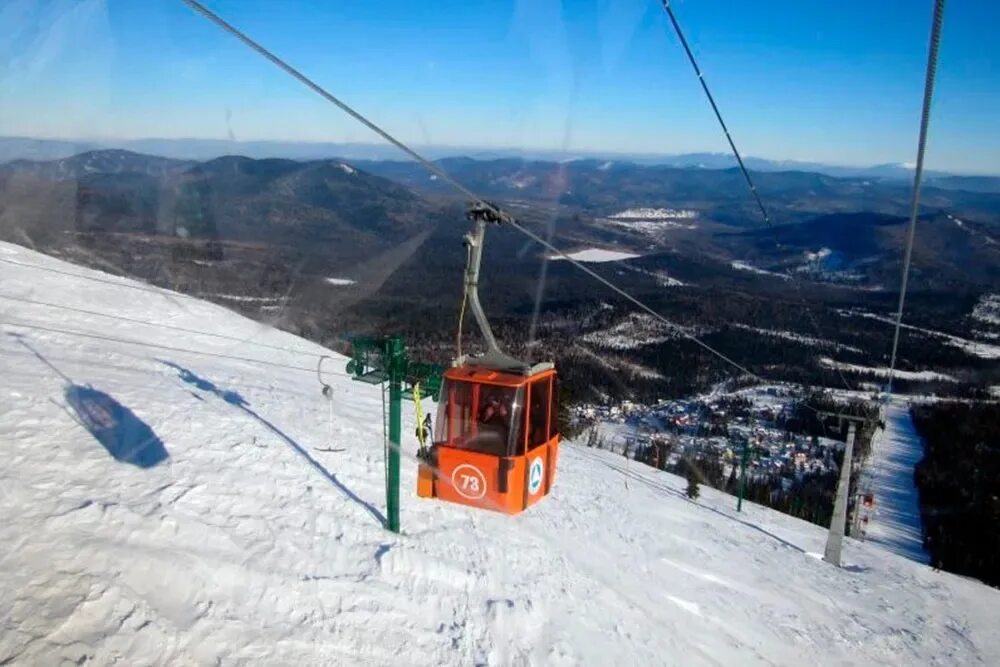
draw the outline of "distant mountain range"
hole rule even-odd
[[[413,162],[349,159],[259,159],[231,155],[197,162],[110,148],[47,160],[15,160],[0,165],[0,239],[209,299],[329,345],[357,332],[398,331],[426,358],[441,362],[453,336],[465,260],[463,198]],[[828,374],[808,346],[792,347],[747,334],[746,327],[776,329],[834,340],[845,349],[880,349],[885,332],[864,319],[843,317],[844,308],[886,313],[893,306],[909,206],[909,187],[905,182],[797,171],[760,171],[754,176],[774,224],[764,225],[738,170],[590,159],[549,161],[514,158],[480,160],[465,157],[439,159],[438,164],[481,196],[500,202],[526,226],[568,252],[614,249],[624,259],[594,267],[622,289],[683,326],[702,333],[718,348],[795,381],[821,383]],[[549,253],[505,225],[490,231],[481,282],[494,329],[515,355],[560,358],[565,377],[612,397],[638,392],[650,399],[710,383],[700,351],[674,339],[615,353],[620,368],[671,368],[660,380],[623,379],[582,344],[584,334],[616,326],[632,307],[586,279],[569,262],[544,262]],[[925,326],[965,335],[965,319],[983,294],[1000,290],[1000,193],[926,187],[914,253],[910,297]],[[978,360],[936,343],[916,350],[908,344],[908,363],[927,366],[943,362],[964,369]],[[816,306],[803,321],[803,294]],[[546,348],[528,339],[533,329]],[[860,353],[845,362],[865,363]]]
[[[228,155],[239,155],[258,159],[275,158],[310,160],[338,158],[369,161],[398,160],[402,157],[395,147],[381,144],[352,143],[267,141],[237,141],[206,139],[176,139],[62,140],[15,137],[0,137],[0,163],[16,160],[57,160],[93,150],[119,149],[183,160],[205,160]],[[656,165],[694,169],[729,169],[737,166],[735,158],[729,153],[692,153],[675,155],[485,148],[446,146],[419,146],[420,151],[432,159],[465,157],[483,161],[506,159],[529,161],[565,162],[594,160],[616,164]],[[791,171],[813,172],[831,176],[907,182],[913,178],[912,165],[895,163],[867,166],[844,166],[805,161],[773,160],[749,156],[743,159],[749,169],[760,172]],[[925,172],[926,182],[941,188],[1000,193],[1000,176],[971,176],[931,170]]]
[[[375,250],[395,241],[396,236],[417,234],[433,220],[433,207],[407,188],[337,160],[302,161],[228,156],[197,163],[115,149],[88,152],[51,161],[16,160],[0,166],[0,234],[17,241],[20,235],[58,237],[69,233],[142,233],[186,239],[225,239],[239,242],[287,244],[305,249],[321,243],[340,256]]]

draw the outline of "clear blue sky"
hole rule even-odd
[[[672,153],[726,150],[726,146],[658,0],[380,0],[206,0],[213,9],[407,141],[423,144]],[[4,0],[0,5],[0,134],[71,138],[181,137],[372,142],[375,137],[176,0]],[[740,147],[746,155],[850,164],[913,162],[930,21],[931,0],[766,0],[675,0],[674,6]],[[947,9],[928,157],[930,167],[966,172],[1000,173],[1000,41],[1000,4],[994,0],[951,0]]]

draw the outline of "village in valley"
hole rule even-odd
[[[829,520],[845,445],[843,432],[814,418],[816,412],[806,407],[807,393],[798,385],[775,383],[732,390],[720,385],[705,394],[646,405],[626,400],[614,405],[585,404],[574,409],[574,418],[583,435],[578,440],[588,446],[609,450],[658,469],[693,477],[702,483],[821,524]],[[869,449],[863,435],[856,455],[855,488],[865,474],[864,462]]]

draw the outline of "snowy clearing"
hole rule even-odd
[[[613,262],[636,258],[640,256],[633,253],[603,249],[595,248],[590,248],[567,253],[570,258],[580,262],[591,263]],[[553,261],[557,261],[565,259],[561,256],[552,256],[547,259]]]
[[[641,207],[639,208],[630,208],[608,216],[609,219],[620,220],[658,220],[681,219],[693,219],[697,217],[697,211],[686,209],[654,208]]]
[[[825,347],[861,353],[864,352],[859,348],[841,344],[830,340],[807,336],[793,332],[778,330],[774,330],[759,328],[733,322],[732,327],[753,332],[766,336],[778,338],[795,342],[805,345],[819,347]]]
[[[986,244],[993,246],[1000,245],[998,241],[989,235],[972,228],[967,225],[966,222],[950,214],[946,214],[948,218],[956,224],[960,228],[967,232],[972,236],[981,237]]]
[[[944,340],[945,344],[958,348],[970,355],[986,359],[1000,359],[1000,346],[967,339],[943,332],[914,326],[902,323],[901,328],[921,333]],[[851,315],[868,318],[895,326],[895,319],[869,312],[844,311]]]
[[[803,254],[806,261],[812,262],[816,262],[821,260],[831,255],[833,250],[825,247],[815,252],[811,252],[807,251]]]
[[[627,350],[660,343],[677,338],[679,334],[678,330],[669,327],[646,313],[631,313],[618,323],[605,329],[588,333],[582,336],[580,340],[602,348],[617,350]]]
[[[758,268],[747,262],[740,260],[735,260],[730,262],[731,269],[732,268],[739,271],[745,271],[762,275],[767,275],[779,278],[785,280],[791,279],[791,277],[785,274],[778,273]]]
[[[1000,659],[1000,635],[994,630],[1000,592],[971,580],[930,569],[865,543],[845,539],[843,570],[821,562],[825,530],[747,502],[737,515],[733,498],[704,487],[697,503],[683,497],[684,480],[603,452],[565,444],[552,494],[523,515],[512,517],[416,498],[412,405],[403,413],[402,536],[381,529],[383,466],[380,389],[335,375],[344,369],[329,363],[324,378],[334,387],[333,420],[314,373],[319,354],[339,355],[216,306],[168,293],[135,298],[134,290],[3,263],[0,273],[3,294],[79,304],[134,321],[109,322],[81,312],[0,304],[0,356],[5,371],[0,426],[5,462],[0,471],[0,541],[5,545],[0,590],[0,663],[29,664],[503,665],[996,664]],[[15,246],[0,245],[20,262],[104,277]],[[138,321],[205,331],[183,336]]]
[[[661,272],[654,273],[654,275],[661,287],[682,287],[687,285],[687,283]]]
[[[890,372],[889,367],[872,367],[834,361],[827,357],[821,357],[818,362],[824,366],[840,370],[879,377],[888,377]],[[893,373],[894,377],[901,379],[920,381],[938,381],[957,382],[957,379],[949,375],[932,371],[907,371],[896,369]]]
[[[325,279],[327,283],[337,286],[347,286],[352,285],[356,283],[356,281],[352,279],[344,278],[329,277]]]
[[[338,163],[339,168],[347,174],[355,174],[356,170],[349,165],[342,163]]]
[[[651,271],[632,266],[626,265],[623,267],[638,273],[649,276],[655,280],[660,287],[667,287],[667,288],[687,286],[689,284],[671,276],[665,271],[661,270],[657,271]]]
[[[603,219],[608,223],[634,231],[649,235],[657,235],[666,231],[679,229],[692,230],[698,227],[693,224],[684,224],[669,220],[623,220]]]

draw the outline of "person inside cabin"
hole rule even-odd
[[[487,394],[480,412],[479,425],[478,449],[499,455],[504,455],[509,432],[511,407],[509,396],[505,396],[499,391],[493,391]]]

